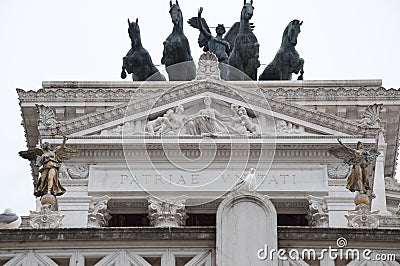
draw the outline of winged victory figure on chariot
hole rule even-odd
[[[198,17],[193,17],[188,20],[189,25],[199,30],[198,44],[201,49],[202,47],[204,52],[208,51],[212,53],[217,57],[220,64],[221,78],[225,80],[227,79],[228,63],[229,57],[233,51],[234,46],[236,37],[239,33],[240,27],[240,22],[236,22],[232,25],[226,34],[226,27],[222,24],[218,24],[215,29],[216,33],[216,36],[213,36],[209,27],[205,19],[201,16],[203,11],[201,6],[198,11]],[[250,23],[251,30],[255,29],[254,28],[254,24]]]

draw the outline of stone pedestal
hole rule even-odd
[[[58,199],[59,209],[65,216],[63,223],[64,227],[72,228],[81,227],[87,227],[88,217],[89,205],[91,201],[91,197],[71,197],[63,196]]]
[[[324,199],[329,215],[329,227],[347,227],[347,220],[345,216],[350,211],[355,210],[354,198],[355,194],[346,189],[347,177],[350,173],[350,167],[342,163],[336,163],[328,165],[327,170],[328,174],[329,194]]]
[[[271,250],[275,248],[275,255],[277,248],[277,216],[275,208],[267,196],[256,193],[231,193],[222,201],[217,210],[216,247],[216,264],[220,266],[266,265],[276,265],[278,260],[270,257]],[[260,259],[259,257],[265,258],[265,260]]]
[[[326,203],[328,208],[329,218],[329,227],[347,227],[348,222],[345,216],[350,211],[355,210],[354,198],[354,194],[347,190],[345,187],[346,180],[336,180],[339,181],[337,185],[329,187],[329,196],[325,198]]]
[[[59,210],[65,215],[63,222],[63,227],[87,227],[90,204],[93,200],[91,196],[88,196],[88,179],[70,179],[61,181],[63,185],[67,191],[63,196],[58,197],[58,206]]]
[[[62,225],[62,221],[64,217],[59,211],[55,211],[53,210],[53,206],[49,204],[44,204],[46,205],[42,205],[40,211],[31,211],[30,216],[30,223],[31,227],[35,229],[54,228],[60,228]]]
[[[346,215],[346,217],[348,221],[348,225],[349,227],[358,228],[378,228],[380,218],[379,211],[371,211],[369,210],[369,206],[365,204],[359,204],[361,205],[357,205],[356,211],[349,211],[348,215]]]

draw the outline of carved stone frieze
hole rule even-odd
[[[31,211],[29,216],[30,218],[30,223],[31,227],[35,229],[56,228],[60,228],[62,225],[62,221],[64,217],[65,216],[58,211],[53,211],[53,207],[49,204],[46,204],[41,206],[40,211]]]
[[[146,149],[135,149],[123,150],[120,144],[108,144],[100,145],[96,144],[88,145],[81,145],[77,146],[79,158],[86,160],[91,158],[95,158],[100,161],[109,158],[122,159],[126,156],[131,157],[150,156],[153,158],[165,158],[167,152],[168,157],[180,156],[184,156],[188,157],[193,156],[199,156],[200,152],[197,146],[191,145],[185,145],[184,148],[178,149],[171,147],[171,149],[164,149],[164,152],[159,152],[160,144],[154,143],[155,144],[149,143]],[[321,145],[299,144],[294,144],[290,146],[291,150],[290,155],[294,158],[299,158],[306,157],[323,159],[330,162],[331,156],[326,150],[321,150]],[[202,150],[201,153],[205,156],[216,156],[219,160],[223,160],[226,158],[234,158],[248,155],[248,151],[240,148],[240,145],[231,146],[218,143],[218,148],[216,152],[209,150]],[[262,153],[262,156],[273,156],[280,159],[288,159],[288,153],[284,146],[277,146],[276,151],[269,149],[262,152],[258,149],[262,145],[254,145],[251,149],[251,157],[258,158]]]
[[[298,209],[297,210],[305,211],[308,207],[307,201],[281,201],[273,200],[272,202],[277,210]]]
[[[134,201],[111,199],[108,203],[108,209],[110,212],[118,214],[119,213],[141,213],[146,210],[147,212],[148,207],[148,203],[146,199],[142,200],[142,199]]]
[[[306,217],[309,223],[309,226],[318,227],[327,227],[329,226],[329,222],[328,209],[326,201],[322,198],[315,197],[310,195],[306,198],[309,202],[309,206],[308,211]]]
[[[90,204],[89,208],[88,223],[88,227],[95,227],[93,228],[105,227],[107,226],[110,219],[112,218],[108,211],[107,204],[110,199],[110,197],[106,195],[101,197],[93,199],[93,200]]]
[[[68,165],[67,170],[68,173],[72,180],[73,179],[84,179],[88,178],[89,172],[89,167],[87,164],[81,163],[75,163],[77,164]]]
[[[104,111],[87,114],[77,118],[63,122],[60,126],[60,131],[66,134],[70,134],[109,122],[121,119],[127,115],[136,114],[144,111],[148,111],[150,107],[153,108],[159,107],[172,102],[180,101],[192,96],[207,92],[218,94],[226,97],[241,101],[251,102],[255,106],[265,109],[265,100],[267,100],[272,111],[276,112],[322,126],[334,129],[338,131],[353,135],[375,136],[377,129],[362,127],[357,123],[347,119],[310,109],[306,107],[299,105],[276,99],[260,97],[259,93],[247,88],[240,88],[222,81],[211,80],[205,81],[194,81],[180,84],[171,89],[166,89],[153,97],[143,98],[137,98],[129,104],[127,103],[116,106]],[[50,130],[45,130],[40,134],[49,136],[55,133]]]
[[[151,97],[159,94],[164,89],[160,88],[132,88],[132,85],[127,83],[129,86],[125,88],[120,88],[121,86],[112,89],[108,88],[103,89],[98,87],[100,87],[105,85],[103,84],[89,88],[79,89],[67,87],[51,88],[46,87],[37,91],[25,91],[21,89],[17,89],[18,97],[25,102],[37,102],[39,100],[44,102],[49,101],[53,102],[58,101],[65,102],[67,96],[70,101],[74,100],[79,101],[83,99],[90,102],[110,100],[117,102],[127,102],[134,95],[138,98]]]
[[[84,179],[88,178],[89,172],[89,168],[88,164],[83,163],[65,164],[66,163],[62,164],[59,170],[59,175],[60,179],[68,180],[69,179]]]
[[[65,164],[64,163],[62,164],[61,165],[59,169],[59,179],[62,180],[66,180],[70,179],[70,177],[67,171],[67,168]]]
[[[177,227],[185,225],[187,217],[186,212],[185,205],[186,199],[181,199],[173,202],[165,201],[158,199],[154,197],[150,196],[148,199],[148,216],[150,221],[150,225],[156,227]]]
[[[400,183],[397,182],[394,178],[390,177],[385,177],[385,187],[386,191],[392,191],[399,192],[400,190]]]
[[[352,166],[347,165],[343,163],[336,163],[332,164],[329,164],[327,167],[328,177],[331,179],[346,179],[348,176],[351,170],[351,168]]]
[[[102,101],[111,99],[114,101],[127,102],[133,94],[141,95],[146,93],[149,97],[161,88],[150,84],[142,90],[143,83],[121,82],[78,82],[74,81],[60,82],[50,82],[43,82],[43,88],[36,91],[25,91],[21,89],[16,90],[21,101],[28,102],[37,102],[38,100],[55,102],[54,101],[65,102],[66,98],[73,100],[74,99],[89,101]],[[400,97],[400,91],[396,89],[385,89],[375,82],[372,84],[360,81],[356,83],[352,82],[348,84],[331,84],[325,81],[323,85],[318,81],[307,81],[309,84],[298,87],[296,82],[287,87],[269,82],[261,85],[261,89],[266,93],[269,98],[281,98],[295,100],[300,100],[304,99],[311,100],[333,100],[346,99],[350,100],[371,99],[394,99]]]
[[[379,227],[380,217],[379,211],[370,211],[370,207],[368,205],[364,204],[359,204],[358,206],[358,210],[354,211],[349,211],[348,215],[345,215],[348,221],[348,227],[359,228],[377,228]]]
[[[197,70],[196,76],[195,80],[202,80],[211,79],[220,80],[220,72],[218,58],[212,53],[208,51],[207,52],[202,54],[200,57]]]
[[[380,99],[391,99],[400,97],[400,91],[393,89],[386,89],[380,86],[376,86],[372,88],[368,88],[368,90],[364,87],[346,87],[346,88],[338,86],[334,87],[329,86],[329,87],[320,86],[318,89],[312,88],[303,87],[295,88],[284,88],[280,87],[276,88],[260,88],[265,92],[268,97],[273,98],[281,98],[295,100],[333,100],[331,101],[347,99],[348,100],[352,100],[369,99],[373,100]]]
[[[400,226],[400,212],[399,214],[392,216],[384,216],[380,217],[379,226],[380,227],[391,227],[391,228],[395,227],[399,228]],[[400,208],[399,209],[400,211]]]

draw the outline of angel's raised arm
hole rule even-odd
[[[198,11],[198,23],[200,32],[208,38],[206,39],[211,39],[212,37],[212,36],[204,27],[202,20],[203,20],[201,16],[203,9],[201,6]]]
[[[55,152],[58,153],[60,152],[64,149],[66,142],[68,139],[66,136],[63,136],[63,143],[61,145]]]
[[[340,145],[346,149],[353,152],[354,150],[354,149],[342,143],[341,139],[338,138],[337,140]]]

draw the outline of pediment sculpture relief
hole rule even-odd
[[[116,126],[116,127],[108,129],[105,129],[100,132],[100,136],[119,136],[126,135],[130,136],[135,135],[143,135],[144,130],[142,124],[140,120],[136,121],[129,121],[124,123],[124,124]]]
[[[204,96],[204,102],[205,108],[201,109],[196,113],[192,114],[187,114],[182,104],[177,106],[177,107],[170,109],[162,116],[147,122],[146,127],[146,133],[153,136],[168,135],[181,135],[204,136],[233,135],[260,135],[261,131],[260,127],[255,118],[249,117],[246,108],[231,104],[231,115],[226,115],[222,114],[215,109],[211,107],[212,100],[210,96]]]
[[[297,125],[294,124],[284,120],[276,120],[276,134],[279,135],[287,135],[304,134],[305,130],[304,127]]]

